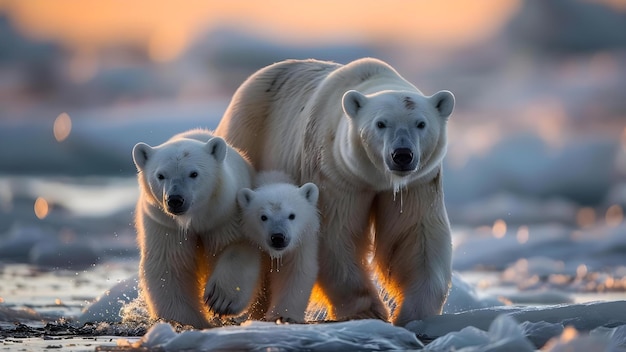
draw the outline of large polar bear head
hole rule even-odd
[[[182,138],[169,141],[156,147],[152,147],[145,143],[137,143],[133,149],[133,159],[139,172],[139,181],[141,190],[148,201],[176,220],[182,228],[187,228],[192,218],[195,218],[207,209],[206,204],[220,182],[220,170],[223,166],[227,151],[227,145],[221,137],[213,137],[205,143],[194,139]]]
[[[352,133],[352,143],[360,144],[357,149],[363,149],[370,163],[396,187],[403,186],[434,170],[440,163],[445,155],[447,143],[446,132],[447,121],[454,107],[454,95],[448,91],[441,91],[431,96],[425,96],[417,91],[402,91],[388,90],[366,95],[356,90],[350,90],[343,95],[342,102],[343,109],[349,120]]]
[[[319,216],[317,206],[319,191],[317,186],[312,183],[307,183],[300,187],[287,183],[274,183],[261,186],[255,190],[244,188],[239,191],[237,197],[238,203],[242,209],[242,219],[244,230],[251,239],[273,258],[280,258],[283,254],[291,252],[300,246],[306,236],[316,236],[319,229]]]

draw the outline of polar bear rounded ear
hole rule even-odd
[[[252,201],[254,199],[255,193],[254,191],[248,188],[241,188],[237,193],[237,201],[239,205],[242,209],[247,207]]]
[[[437,110],[439,112],[440,116],[444,118],[448,118],[452,113],[455,103],[455,97],[450,91],[444,90],[445,91],[440,91],[429,97],[430,101]]]
[[[343,109],[346,115],[351,118],[356,118],[360,109],[366,105],[368,98],[361,93],[355,90],[349,90],[343,95],[342,102]]]
[[[303,185],[299,188],[299,189],[300,194],[311,204],[316,207],[318,199],[319,195],[319,190],[317,186],[313,183],[307,183]]]
[[[206,143],[204,149],[220,163],[225,159],[227,150],[227,146],[225,141],[220,137],[213,137]]]
[[[141,142],[136,144],[133,148],[132,152],[133,160],[138,170],[143,170],[148,160],[154,152],[154,148],[145,143]]]

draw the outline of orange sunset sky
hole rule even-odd
[[[347,41],[381,41],[404,45],[418,44],[432,47],[445,48],[487,38],[498,30],[520,6],[520,0],[455,0],[421,1],[391,0],[387,1],[355,0],[344,1],[326,0],[309,2],[288,0],[268,1],[158,1],[145,0],[125,1],[120,0],[100,1],[86,0],[82,1],[68,0],[42,1],[0,0],[0,13],[7,13],[18,29],[30,37],[57,40],[73,49],[90,50],[114,43],[127,42],[145,45],[153,59],[163,61],[174,59],[187,48],[194,37],[217,26],[224,25],[246,29],[286,43],[313,43]]]

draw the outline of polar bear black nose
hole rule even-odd
[[[182,196],[178,195],[172,195],[167,197],[167,206],[169,211],[176,214],[176,213],[180,213],[184,212],[184,208],[185,200]]]
[[[393,151],[391,157],[392,155],[392,159],[396,165],[401,166],[408,166],[413,160],[413,153],[411,149],[407,148],[398,148]]]
[[[288,244],[289,242],[285,235],[282,233],[275,233],[270,236],[270,238],[271,246],[276,249],[281,249],[285,248]]]

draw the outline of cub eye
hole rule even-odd
[[[416,127],[419,129],[424,129],[426,127],[426,123],[424,121],[420,121],[419,124],[418,122]]]
[[[376,125],[378,129],[383,129],[387,126],[386,125],[384,122],[380,121],[378,121]]]
[[[266,220],[267,222],[268,218],[266,215],[262,215],[261,217],[261,221],[265,222]]]
[[[288,217],[289,220],[294,220],[295,218],[295,214],[293,213],[291,213]]]
[[[159,180],[163,180],[165,178],[164,175],[159,173],[157,176],[157,177]]]
[[[195,172],[191,172],[189,176],[191,178],[196,178],[198,175],[198,173],[194,171]]]

